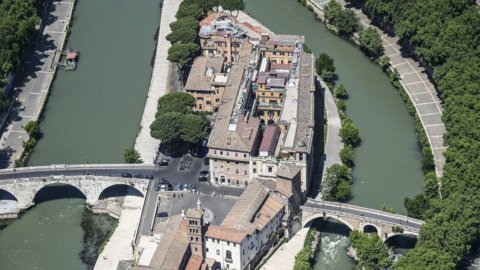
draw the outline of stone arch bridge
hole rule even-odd
[[[86,202],[90,204],[96,204],[101,198],[102,192],[114,186],[123,186],[131,188],[129,192],[133,195],[142,196],[146,195],[149,183],[149,179],[131,178],[125,178],[121,177],[121,172],[150,169],[136,166],[120,166],[110,165],[96,166],[89,165],[68,167],[63,165],[59,167],[33,167],[17,169],[17,172],[5,170],[0,171],[0,193],[2,193],[3,200],[9,200],[15,203],[5,206],[0,203],[0,215],[14,217],[22,210],[34,205],[36,193],[46,186],[54,184],[64,184],[72,186],[78,189],[86,198]],[[99,170],[99,175],[92,175],[95,169]]]
[[[307,227],[311,225],[312,221],[318,218],[331,218],[340,221],[352,230],[364,231],[368,228],[374,228],[383,241],[393,236],[400,234],[414,235],[418,237],[421,225],[425,223],[423,221],[400,215],[353,205],[349,204],[308,199],[302,207],[302,226]]]

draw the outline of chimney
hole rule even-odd
[[[229,31],[227,34],[227,64],[230,65],[231,65],[232,60],[231,57],[232,50],[231,49],[231,34]]]

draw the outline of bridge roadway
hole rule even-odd
[[[363,229],[362,225],[372,225],[376,227],[386,226],[390,227],[399,227],[403,229],[404,233],[408,233],[418,235],[420,228],[424,221],[405,216],[368,208],[342,203],[323,201],[319,201],[311,199],[308,199],[302,207],[303,211],[312,214],[309,216],[304,218],[302,222],[304,226],[311,221],[316,218],[323,215],[330,217],[342,219],[355,220],[358,222],[356,227],[354,224],[346,222],[346,225],[353,229]]]

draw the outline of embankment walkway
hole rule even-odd
[[[288,242],[283,244],[268,260],[261,268],[261,270],[266,270],[289,269],[293,269],[295,260],[295,257],[303,248],[306,237],[310,228],[306,227],[308,228],[303,228],[294,235]]]
[[[22,142],[26,141],[30,138],[24,129],[25,124],[38,119],[40,115],[51,86],[57,68],[54,64],[58,55],[56,51],[61,50],[64,46],[68,29],[74,6],[73,0],[50,1],[50,0],[41,25],[41,33],[35,45],[34,50],[25,60],[21,70],[17,75],[14,87],[18,94],[18,103],[13,106],[7,121],[7,125],[4,129],[0,140],[2,144],[0,158],[0,163],[1,167],[13,167],[15,159],[19,158],[23,151],[23,146]]]
[[[325,147],[323,161],[323,166],[322,179],[325,179],[326,169],[334,164],[341,164],[340,153],[344,145],[341,138],[339,134],[341,126],[341,121],[335,101],[334,97],[326,84],[322,80],[318,79],[318,83],[321,85],[324,96],[324,100],[325,108],[327,119],[327,130]],[[321,200],[321,193],[319,193],[316,198],[317,200]]]
[[[168,72],[170,63],[167,59],[170,43],[166,40],[166,36],[171,32],[169,25],[176,20],[175,15],[182,0],[164,0],[162,9],[159,32],[156,51],[155,60],[150,86],[141,123],[140,131],[136,139],[135,148],[140,154],[143,162],[149,164],[153,164],[158,152],[160,141],[150,136],[150,125],[155,120],[155,116],[157,109],[157,100],[168,92],[167,86],[168,76]]]
[[[442,118],[443,109],[435,88],[428,76],[426,70],[422,67],[420,63],[407,56],[403,56],[401,52],[401,47],[398,43],[398,38],[390,36],[371,24],[371,20],[363,13],[361,9],[351,8],[356,14],[364,28],[373,27],[377,29],[381,35],[386,56],[390,58],[391,67],[397,70],[401,76],[400,82],[406,91],[416,110],[427,136],[429,143],[431,147],[435,163],[435,167],[437,176],[442,176],[445,163],[445,158],[443,153],[447,147],[444,144],[443,136],[446,130]],[[312,7],[314,11],[319,17],[323,18],[323,8],[327,5],[330,0],[307,0],[307,5]],[[336,0],[343,5],[346,6],[345,0]]]

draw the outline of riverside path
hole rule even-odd
[[[143,162],[149,164],[153,164],[158,152],[160,141],[150,136],[150,125],[155,120],[155,116],[157,109],[157,103],[158,99],[169,91],[167,88],[168,76],[170,63],[167,59],[170,43],[166,40],[166,36],[171,32],[169,25],[176,20],[175,15],[182,0],[164,0],[162,10],[155,59],[150,86],[141,123],[140,131],[136,139],[135,148],[140,154]]]
[[[14,103],[2,131],[2,135],[0,140],[2,144],[0,152],[0,168],[13,167],[15,159],[19,158],[23,150],[23,142],[28,140],[29,136],[24,129],[25,124],[39,118],[55,74],[56,70],[55,62],[58,55],[57,51],[62,49],[64,45],[74,5],[73,0],[69,0],[55,1],[49,0],[42,20],[38,38],[31,53],[26,58],[18,74],[14,85],[16,95]]]
[[[443,136],[446,130],[442,118],[443,109],[434,85],[430,80],[426,71],[419,62],[407,56],[402,55],[401,51],[401,47],[398,43],[398,38],[390,36],[371,24],[371,20],[360,9],[352,7],[347,7],[354,11],[359,19],[361,24],[364,28],[373,27],[378,30],[381,35],[385,55],[389,57],[392,69],[396,69],[400,75],[400,82],[407,93],[415,108],[427,136],[431,148],[435,163],[435,168],[437,176],[442,176],[445,163],[445,158],[443,154],[446,148],[444,144]],[[323,9],[331,0],[307,0],[307,6],[310,6],[317,15],[323,18]],[[345,7],[348,4],[343,0],[336,0]]]
[[[326,84],[322,80],[318,79],[316,80],[321,86],[322,91],[324,95],[324,100],[325,108],[327,119],[327,130],[325,147],[324,156],[322,160],[323,166],[322,179],[325,179],[326,169],[334,164],[341,164],[340,153],[343,146],[342,140],[339,134],[341,126],[341,121],[335,101],[334,97]],[[316,199],[321,199],[321,193],[318,194]]]

